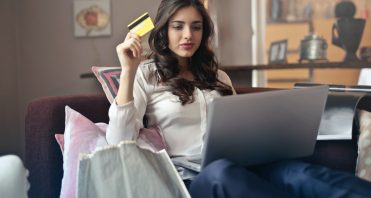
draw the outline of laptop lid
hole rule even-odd
[[[317,86],[308,88],[265,92],[227,96],[214,99],[209,105],[208,125],[207,126],[205,145],[202,156],[202,168],[216,159],[227,158],[241,165],[253,165],[270,162],[277,160],[284,159],[307,156],[313,153],[321,119],[324,110],[328,92],[328,86]]]

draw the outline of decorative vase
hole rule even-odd
[[[356,52],[360,44],[362,38],[363,32],[365,25],[365,20],[363,19],[347,18],[338,18],[334,24],[332,30],[332,43],[337,46],[345,50],[346,54],[344,61],[359,61],[359,59],[356,54]]]

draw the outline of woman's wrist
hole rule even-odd
[[[135,78],[137,68],[133,69],[134,68],[122,68],[121,71],[120,75],[120,79],[134,79],[134,76]]]
[[[137,68],[134,69],[130,68],[122,68],[122,70],[120,76],[120,85],[117,94],[116,99],[116,103],[119,105],[125,104],[128,102],[133,100],[133,86]]]
[[[121,72],[122,70],[121,74],[124,74],[135,75],[137,70],[138,66],[121,66]]]

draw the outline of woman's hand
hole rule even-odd
[[[123,71],[136,71],[137,68],[141,60],[142,46],[140,37],[133,33],[129,32],[126,36],[124,42],[120,44],[116,47],[116,51]]]

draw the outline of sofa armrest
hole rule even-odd
[[[335,170],[343,171],[351,173],[355,173],[356,166],[358,155],[358,135],[354,135],[359,131],[354,129],[352,140],[319,140],[317,141],[313,155],[303,159],[303,160],[315,164],[325,166],[331,168]]]
[[[63,177],[63,157],[58,145],[54,137],[54,133],[64,133],[65,119],[65,106],[67,105],[79,112],[94,122],[108,122],[108,115],[109,103],[103,94],[88,94],[84,95],[58,96],[40,98],[33,101],[28,105],[25,121],[25,163],[30,172],[29,180],[31,184],[29,193],[29,197],[36,197],[40,198],[47,197],[59,197],[62,175]]]

